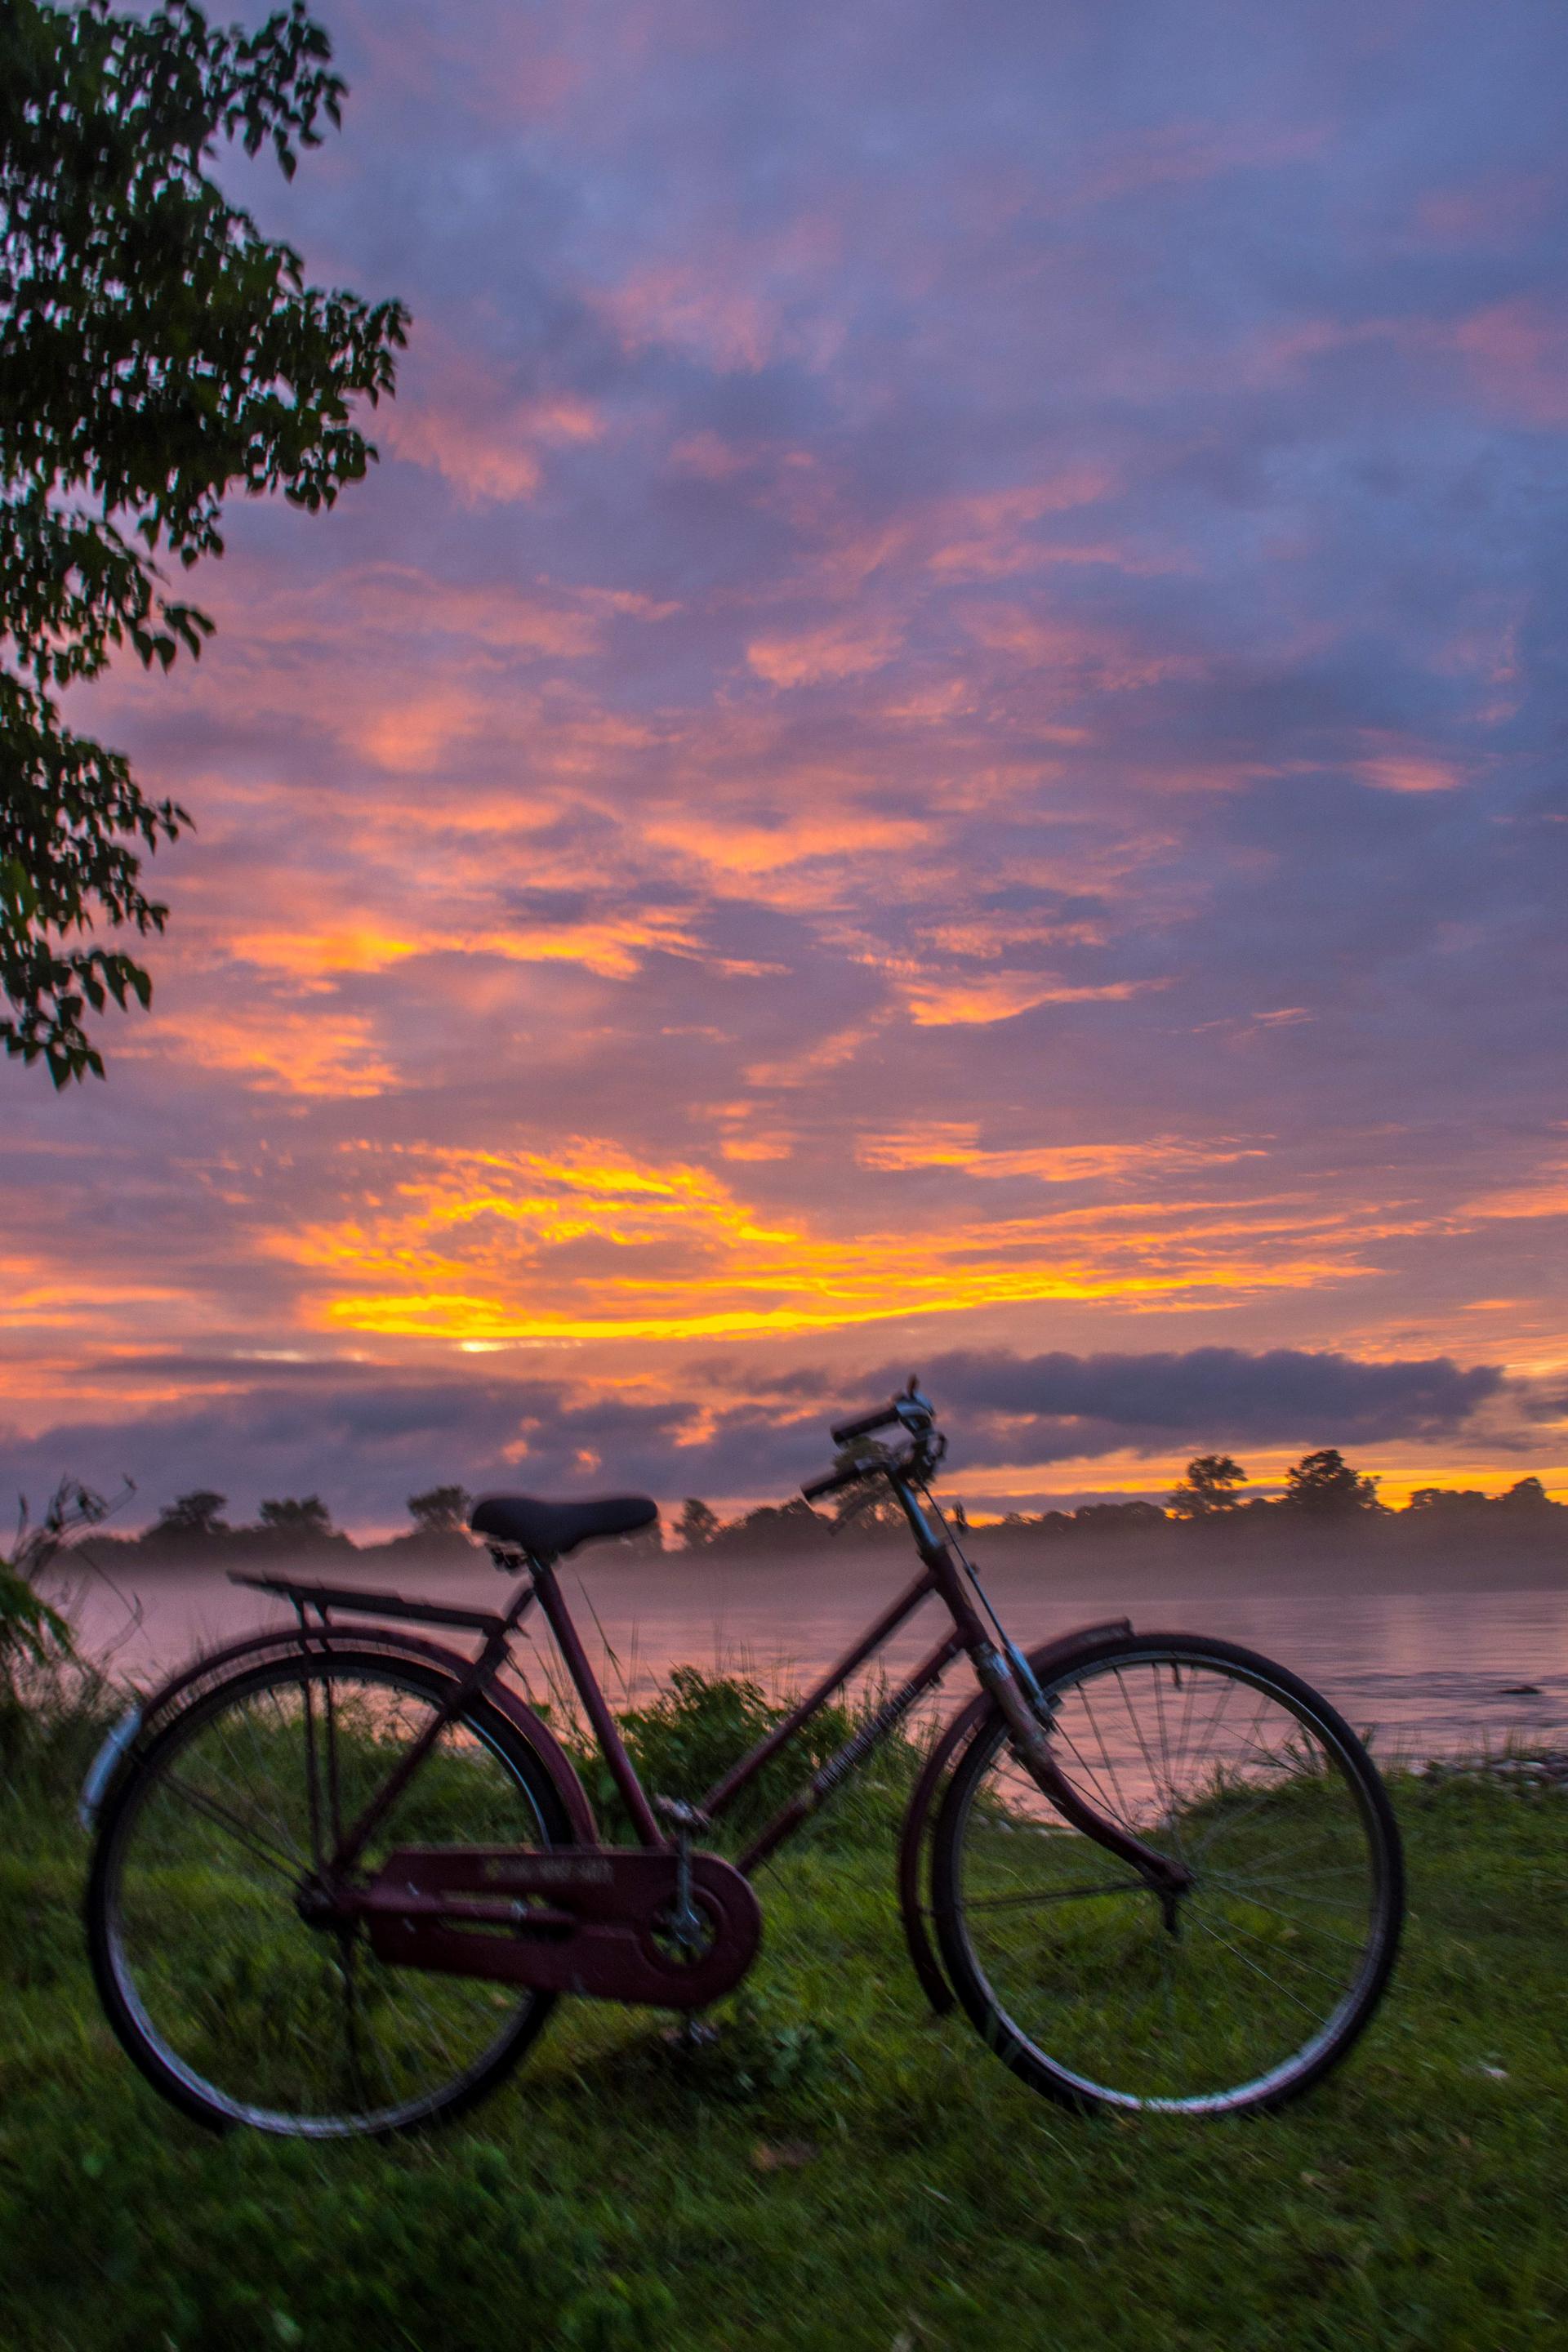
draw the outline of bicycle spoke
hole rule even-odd
[[[1168,1735],[1161,1675],[1157,1666],[1151,1676],[1155,1706],[1163,1783],[1167,1796],[1167,1803],[1172,1836],[1179,1855],[1184,1852],[1184,1846],[1175,1784],[1171,1772]]]
[[[1133,1815],[1127,1803],[1115,1766],[1107,1748],[1103,1734],[1088,1693],[1080,1692],[1084,1709],[1095,1736],[1096,1743],[1105,1764],[1108,1775],[1116,1792],[1116,1817],[1124,1827],[1132,1825]]]
[[[1264,1901],[1247,1889],[1237,1890],[1222,1879],[1219,1884],[1227,1892],[1235,1894],[1250,1906],[1267,1912],[1271,1916],[1290,1922],[1293,1918],[1292,1913],[1279,1906]],[[1363,1939],[1346,1936],[1336,1930],[1318,1925],[1311,1929],[1312,1935],[1342,1944],[1348,1949],[1359,1952],[1363,1948]]]
[[[298,1878],[301,1866],[299,1857],[278,1852],[251,1832],[245,1821],[219,1801],[173,1774],[166,1776],[164,1785],[189,1806],[228,1831],[232,1838],[268,1867],[292,1881]]]
[[[1267,1970],[1240,1952],[1206,1920],[1194,1922],[1194,1932],[1203,1934],[1218,1943],[1248,1970],[1267,1982],[1303,2014],[1316,2021],[1318,2012],[1287,1987],[1282,1985]]]
[[[1116,1669],[1115,1678],[1124,1709],[1129,1717],[1152,1787],[1159,1792],[1161,1786],[1160,1777],[1152,1760],[1145,1737],[1142,1721],[1127,1696],[1126,1687],[1121,1670]]]
[[[369,1801],[431,1722],[436,1703],[396,1665],[371,1663],[348,1675],[332,1664],[330,1709],[323,1691],[330,1663],[313,1656],[259,1669],[230,1699],[222,1687],[193,1707],[180,1744],[147,1771],[144,1794],[120,1830],[112,1892],[111,1964],[134,1994],[134,2034],[222,2119],[259,2120],[278,2130],[342,2131],[435,2113],[479,2073],[498,2065],[549,2004],[525,1989],[383,1964],[363,1931],[305,1924],[294,1892],[308,1877],[311,1770],[316,1774],[315,1829],[323,1841],[337,1812]],[[550,1843],[546,1823],[517,1769],[458,1717],[446,1725],[363,1859],[372,1874],[393,1846],[433,1831],[439,1842]],[[212,1832],[245,1859],[243,1875],[215,1866]]]
[[[935,1923],[957,1987],[1008,2063],[1039,2086],[1129,2104],[1211,2109],[1270,2103],[1304,2070],[1320,2070],[1353,2035],[1378,1990],[1393,1947],[1380,1928],[1392,1899],[1358,1787],[1375,1777],[1327,1744],[1310,1710],[1279,1685],[1269,1664],[1183,1637],[1167,1651],[1132,1637],[1047,1688],[1061,1769],[1103,1811],[1177,1855],[1193,1874],[1190,1889],[1168,1906],[1135,1876],[1108,1882],[1087,1838],[1064,1820],[1030,1838],[1005,1734],[968,1750],[954,1777],[952,1825],[938,1842]]]
[[[1122,1880],[1079,1885],[1060,1889],[1037,1889],[1009,1895],[967,1899],[964,1906],[967,1912],[990,1912],[1107,1895],[1144,1895],[1149,1891],[1137,1882]]]
[[[1079,1765],[1091,1786],[1093,1795],[1100,1810],[1109,1817],[1118,1818],[1118,1802],[1106,1793],[1094,1766],[1085,1758],[1070,1732],[1063,1727],[1058,1720],[1052,1732],[1053,1739],[1067,1747]],[[1120,1816],[1123,1826],[1127,1825],[1124,1809]]]

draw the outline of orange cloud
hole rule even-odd
[[[382,707],[370,718],[352,722],[342,730],[356,749],[381,766],[397,772],[416,773],[437,767],[458,741],[473,730],[482,713],[475,697],[459,689],[439,688]]]
[[[503,930],[431,925],[413,938],[386,938],[370,929],[238,931],[232,940],[237,959],[310,981],[352,972],[380,971],[413,956],[442,953],[495,957],[508,961],[574,963],[602,977],[628,978],[641,969],[644,952],[658,950],[706,959],[700,941],[674,918],[657,913],[648,917],[616,916],[550,925],[522,921]]]
[[[1482,1221],[1551,1218],[1568,1216],[1568,1160],[1550,1165],[1524,1185],[1501,1188],[1467,1202],[1458,1213]]]
[[[231,1074],[254,1091],[338,1099],[380,1095],[402,1084],[399,1070],[380,1051],[368,1016],[341,1013],[290,1011],[261,1003],[253,1007],[194,1011],[155,1018],[121,1051],[141,1060],[162,1053]]]
[[[703,1168],[633,1161],[612,1147],[580,1145],[569,1155],[423,1151],[402,1154],[357,1214],[274,1236],[270,1247],[313,1283],[305,1320],[320,1328],[458,1342],[533,1342],[594,1339],[684,1340],[713,1336],[826,1331],[880,1319],[1053,1299],[1188,1300],[1341,1279],[1355,1267],[1300,1244],[1314,1220],[1266,1216],[1171,1222],[1174,1213],[1124,1203],[1121,1217],[1047,1217],[857,1233],[851,1243],[791,1217],[762,1217]]]
[[[726,821],[721,817],[654,820],[646,829],[648,840],[676,847],[721,876],[756,877],[812,861],[841,859],[881,851],[891,855],[909,850],[929,839],[933,828],[921,820],[886,818],[849,811],[802,817],[773,826]]]
[[[1095,986],[1067,987],[1037,974],[1002,972],[979,978],[924,979],[900,982],[913,1022],[917,1026],[982,1025],[1002,1021],[1047,1003],[1123,1001],[1161,983],[1151,982],[1124,982]]]
[[[1168,1171],[1231,1164],[1245,1157],[1264,1157],[1260,1151],[1195,1147],[1168,1139],[1150,1142],[1005,1148],[982,1147],[975,1126],[962,1122],[929,1122],[915,1128],[860,1139],[855,1154],[861,1166],[889,1171],[927,1167],[952,1167],[981,1179],[1031,1177],[1050,1184],[1125,1176],[1157,1169]]]

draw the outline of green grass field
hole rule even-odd
[[[207,2347],[668,2347],[693,2352],[907,2352],[1118,2347],[1444,2347],[1477,2352],[1568,2344],[1568,1794],[1468,1780],[1394,1782],[1410,1863],[1411,1913],[1404,1959],[1384,2010],[1343,2070],[1284,2115],[1208,2125],[1074,2118],[1037,2098],[987,2053],[962,2019],[931,2020],[905,1960],[892,1898],[889,1807],[868,1803],[764,1875],[764,1954],[713,2049],[687,2058],[664,2042],[660,2018],[563,2004],[522,2072],[472,2116],[420,2142],[326,2147],[209,2137],[166,2108],[135,2074],[100,2018],[83,1953],[79,1906],[86,1854],[68,1801],[82,1741],[16,1763],[0,1798],[0,2346],[14,2352],[205,2352]]]

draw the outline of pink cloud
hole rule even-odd
[[[1478,383],[1490,403],[1531,425],[1548,428],[1568,425],[1568,308],[1552,305],[1538,298],[1518,297],[1489,306],[1467,318],[1453,334],[1453,345],[1468,362]]]
[[[1542,223],[1563,194],[1561,172],[1505,173],[1423,193],[1415,204],[1414,218],[1417,234],[1423,241],[1440,247],[1510,243]]]
[[[893,622],[848,619],[792,635],[754,639],[746,648],[747,663],[756,674],[778,688],[793,688],[860,676],[884,667],[899,650],[902,634]]]

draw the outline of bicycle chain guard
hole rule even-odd
[[[733,1988],[749,1968],[760,1940],[761,1913],[754,1889],[730,1864],[708,1853],[690,1856],[690,1899],[706,1932],[700,1949],[690,1949],[672,1929],[679,1895],[678,1855],[672,1851],[565,1846],[542,1850],[510,1847],[413,1847],[394,1851],[371,1884],[345,1899],[342,1907],[366,1920],[372,1950],[384,1963],[622,2002],[684,2010],[703,2007]]]

